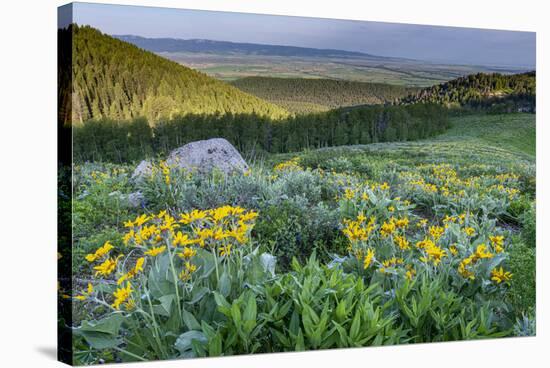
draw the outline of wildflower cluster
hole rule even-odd
[[[275,166],[273,170],[276,172],[291,171],[298,171],[303,170],[301,166],[299,164],[299,159],[300,158],[296,157],[289,160],[280,163]]]
[[[210,250],[216,258],[228,259],[237,248],[247,244],[258,213],[236,206],[224,206],[210,210],[192,210],[175,217],[164,211],[150,215],[144,214],[123,223],[128,230],[123,237],[123,243],[130,248],[133,254],[136,250],[142,254],[137,257],[120,253],[116,256],[110,256],[116,249],[108,240],[94,252],[86,255],[85,259],[92,264],[96,277],[115,279],[117,287],[112,294],[112,308],[119,310],[122,306],[126,310],[132,310],[136,304],[134,294],[143,284],[143,280],[139,281],[137,288],[133,283],[144,273],[147,263],[154,263],[157,258],[167,254],[170,266],[181,282],[190,282],[198,267],[194,259],[198,254],[198,249]],[[83,301],[88,299],[92,294],[94,289],[90,282],[87,290],[74,298]],[[120,260],[125,257],[125,262]]]
[[[390,203],[389,194],[376,193],[376,201],[366,203],[355,193],[348,191],[342,200],[344,206],[354,201],[352,208],[362,208],[354,219],[343,219],[342,232],[349,241],[348,251],[352,257],[361,261],[362,269],[366,270],[373,267],[382,275],[395,275],[412,280],[420,270],[432,273],[439,272],[456,275],[457,279],[471,281],[483,275],[479,267],[483,261],[505,251],[505,236],[498,234],[492,234],[478,224],[475,217],[466,212],[452,215],[446,214],[432,223],[425,219],[416,217],[405,207],[399,211],[398,218],[382,204]],[[497,284],[510,281],[511,274],[499,269],[491,273],[491,279]],[[479,241],[485,239],[490,246]],[[437,175],[444,175],[440,171]]]

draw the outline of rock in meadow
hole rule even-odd
[[[243,173],[249,170],[248,166],[240,154],[226,139],[220,138],[214,138],[212,139],[204,140],[192,142],[185,145],[172,151],[166,161],[167,165],[171,167],[178,167],[182,169],[204,173],[208,173],[215,169],[227,174],[236,173]]]
[[[136,168],[133,173],[131,178],[133,179],[137,179],[146,176],[151,176],[152,174],[152,167],[153,167],[150,161],[144,160],[140,162],[140,163]]]

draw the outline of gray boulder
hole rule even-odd
[[[167,165],[171,167],[178,167],[182,169],[204,173],[208,173],[215,169],[227,174],[236,173],[243,173],[249,170],[248,166],[240,154],[226,139],[220,138],[214,138],[212,139],[192,142],[172,151],[166,161]]]
[[[144,160],[140,162],[140,163],[136,168],[133,173],[131,177],[133,179],[137,179],[150,176],[152,175],[152,163],[146,160]]]

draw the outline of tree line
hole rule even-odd
[[[326,112],[295,116],[280,120],[276,120],[256,114],[187,114],[159,121],[152,126],[145,118],[138,118],[127,121],[121,121],[109,119],[91,120],[73,128],[73,157],[76,162],[91,161],[130,162],[157,155],[165,155],[172,150],[189,142],[217,137],[224,137],[242,152],[261,152],[278,153],[291,152],[324,147],[394,141],[405,141],[426,138],[440,133],[449,127],[446,109],[440,105],[419,103],[407,106],[388,106],[376,105],[350,109],[337,109]]]

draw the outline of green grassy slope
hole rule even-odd
[[[288,115],[287,111],[277,106],[246,93],[228,84],[137,47],[104,34],[94,28],[72,26],[74,44],[73,53],[73,115],[71,120],[77,123],[92,119],[107,118],[117,120],[126,120],[144,115],[151,122],[178,114],[255,113],[273,118],[280,118]],[[58,32],[72,32],[65,29]]]
[[[452,128],[438,137],[437,140],[446,141],[454,141],[474,142],[480,144],[484,144],[505,149],[512,151],[517,151],[529,155],[534,156],[536,152],[536,116],[533,114],[526,114],[519,113],[515,114],[483,115],[472,115],[461,117],[456,117],[451,119]]]
[[[347,106],[373,104],[380,104],[393,101],[418,91],[419,89],[386,84],[336,80],[330,79],[298,78],[246,77],[230,83],[243,91],[278,105],[289,111],[297,113],[309,113]]]
[[[517,169],[535,171],[535,115],[526,113],[491,115],[482,114],[459,117],[453,117],[451,121],[452,127],[443,134],[431,139],[406,142],[393,142],[325,148],[301,154],[273,155],[272,160],[276,162],[297,156],[322,167],[331,168],[331,165],[341,165],[338,158],[344,158],[354,163],[365,161],[365,165],[374,170],[387,171],[389,167],[397,169],[423,164],[442,163],[448,163],[461,166],[479,165],[483,166],[517,168]]]

